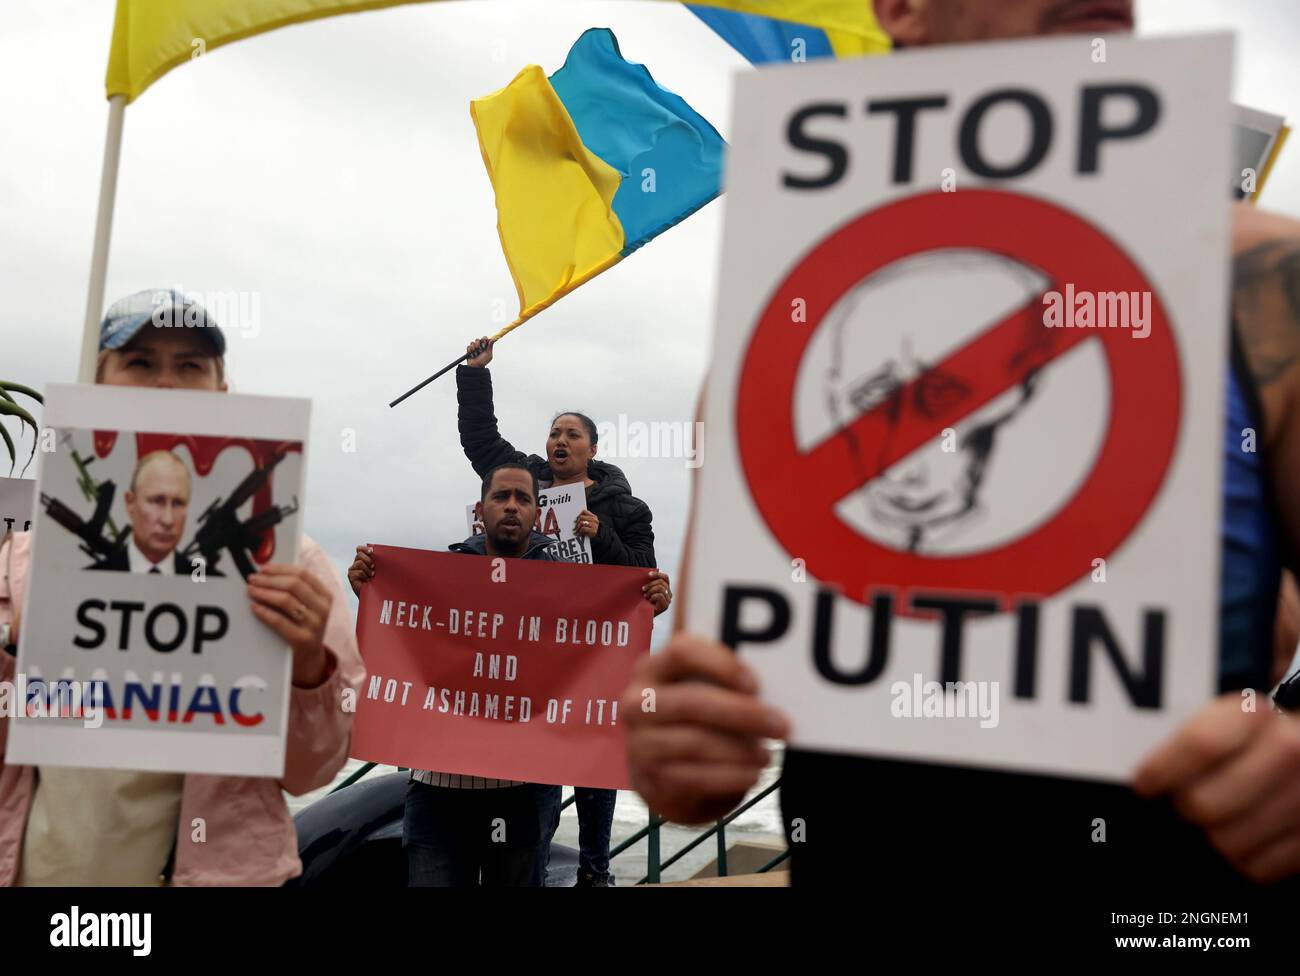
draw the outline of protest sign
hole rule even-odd
[[[31,479],[9,478],[0,478],[0,540],[9,532],[28,531],[31,526],[35,495],[34,490],[36,482]]]
[[[590,540],[575,534],[574,529],[578,516],[586,507],[585,487],[581,483],[540,489],[534,530],[557,540],[546,548],[560,561],[592,564]],[[477,504],[466,505],[467,529],[471,535],[483,534],[484,528],[477,515]]]
[[[1253,203],[1257,200],[1287,137],[1289,131],[1282,116],[1239,105],[1233,105],[1233,156],[1232,187],[1234,199],[1249,198]]]
[[[7,763],[278,777],[283,773],[291,653],[280,638],[252,615],[244,580],[261,562],[294,562],[298,552],[308,401],[186,391],[55,385],[47,391],[44,422],[54,433],[55,450],[41,454],[31,573],[19,631],[17,674],[21,707],[9,727]]]
[[[1216,690],[1219,482],[1226,342],[1229,208],[1221,205],[1229,154],[1230,38],[1204,38],[1111,41],[1102,60],[1086,38],[993,44],[761,70],[737,79],[717,325],[705,412],[713,428],[735,433],[706,444],[690,566],[688,626],[733,646],[758,672],[766,698],[792,715],[795,747],[1119,779]]]
[[[375,545],[376,578],[363,587],[358,614],[358,640],[369,676],[354,719],[352,757],[378,762],[475,776],[594,787],[625,788],[628,784],[622,722],[617,705],[639,655],[648,652],[653,610],[641,593],[646,571],[631,567],[580,566]]]

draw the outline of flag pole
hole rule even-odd
[[[560,291],[545,301],[530,306],[525,310],[521,308],[520,316],[490,337],[490,342],[494,343],[532,317],[550,306],[583,284],[619,263],[622,257],[620,252],[579,277],[571,281]],[[390,408],[393,408],[470,357],[468,354],[463,354],[437,372],[389,403]],[[480,345],[474,355],[480,354],[485,349]]]
[[[88,293],[77,382],[88,384],[93,383],[98,352],[98,333],[103,310],[109,247],[117,183],[126,101],[125,95],[113,95],[109,102],[109,113]]]
[[[522,317],[500,330],[489,338],[487,342],[478,344],[472,352],[463,353],[456,359],[449,363],[434,374],[389,403],[390,408],[393,408],[461,363],[475,356],[481,355],[492,344],[521,324],[526,320]]]
[[[466,361],[473,356],[481,355],[486,350],[487,344],[480,343],[473,352],[463,353],[457,358],[429,377],[394,400],[389,403],[390,408],[395,407],[406,399],[461,363]],[[508,332],[514,326],[510,326],[500,331],[488,340],[488,344],[494,343],[497,339]]]

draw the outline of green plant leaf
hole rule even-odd
[[[0,424],[0,436],[4,441],[7,447],[11,460],[9,475],[12,476],[14,467],[16,463],[16,449],[10,434],[1,422]]]
[[[23,469],[24,474],[34,457],[39,437],[39,428],[35,420],[29,412],[15,403],[5,399],[0,399],[0,416],[17,416],[22,423],[31,427],[33,432],[33,445],[26,464]],[[11,454],[13,454],[12,443],[6,430],[4,439],[11,447]],[[4,426],[0,424],[0,430]]]
[[[22,394],[30,398],[43,405],[44,401],[42,395],[37,391],[27,386],[9,381],[0,380],[0,388],[13,392]]]

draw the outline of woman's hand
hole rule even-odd
[[[372,547],[368,545],[356,546],[356,557],[347,574],[349,582],[355,594],[360,598],[362,585],[370,581],[375,576],[375,566]]]
[[[649,573],[649,582],[643,586],[643,594],[645,598],[654,607],[654,615],[657,616],[667,610],[672,600],[669,575],[656,569]]]
[[[494,341],[485,336],[471,342],[467,347],[467,365],[471,367],[485,367],[492,361]]]
[[[575,527],[574,531],[577,536],[590,538],[594,538],[599,531],[600,523],[599,519],[596,515],[589,511],[584,509],[578,516],[575,522]]]
[[[329,676],[328,656],[324,648],[323,639],[334,597],[326,585],[303,567],[285,564],[266,564],[248,578],[247,587],[254,615],[273,630],[291,646],[293,653],[292,683],[301,687],[317,687]]]

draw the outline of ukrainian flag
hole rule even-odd
[[[876,21],[869,2],[861,0],[857,19],[850,30],[797,22],[801,15],[815,17],[828,11],[815,9],[813,4],[774,3],[765,8],[756,3],[730,5],[689,3],[687,8],[753,64],[834,57],[841,58],[884,53],[891,51],[892,43]],[[763,16],[753,12],[759,9],[769,10],[772,16]]]
[[[396,6],[423,0],[117,0],[106,84],[108,97],[122,95],[130,103],[150,85],[173,68],[194,58],[198,50],[205,52],[266,31],[319,18]],[[841,57],[880,35],[867,0],[695,0],[727,14],[752,14],[757,21],[772,17],[799,24],[828,37]]]
[[[495,190],[500,238],[518,292],[520,307],[518,318],[497,335],[501,336],[711,201],[720,191],[724,142],[713,126],[678,96],[657,85],[645,67],[623,60],[614,34],[607,29],[588,29],[574,44],[563,67],[548,78],[536,64],[525,67],[507,87],[470,103],[487,174]]]

